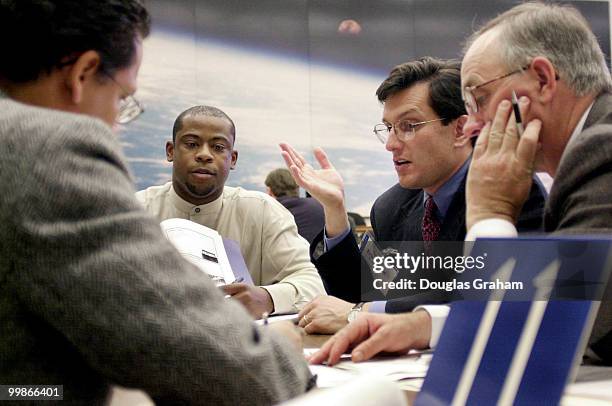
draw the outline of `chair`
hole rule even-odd
[[[354,221],[355,226],[365,226],[366,224],[365,220],[360,214],[353,212],[347,212],[348,217]]]

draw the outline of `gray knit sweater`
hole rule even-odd
[[[0,384],[47,384],[64,385],[64,404],[102,404],[107,398],[110,384],[141,388],[159,404],[271,404],[304,392],[310,374],[301,354],[293,351],[286,341],[254,325],[241,306],[224,298],[207,276],[183,260],[162,235],[157,222],[141,209],[134,196],[134,189],[118,140],[104,124],[88,117],[27,106],[0,95]]]

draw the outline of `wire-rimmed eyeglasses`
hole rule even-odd
[[[101,74],[107,77],[118,86],[125,95],[120,101],[119,111],[117,116],[115,122],[119,124],[127,124],[135,119],[144,112],[144,106],[129,92],[109,73],[101,71]],[[74,64],[78,60],[78,56],[77,56],[60,63],[58,67],[62,67]]]
[[[485,86],[515,74],[523,72],[529,68],[530,64],[527,65],[511,72],[502,75],[489,80],[477,85],[464,87],[462,94],[466,110],[468,114],[473,114],[478,112],[479,103],[474,95],[474,91]]]
[[[126,124],[134,120],[144,112],[144,107],[133,95],[126,91],[126,89],[114,79],[110,74],[105,75],[110,78],[122,91],[126,95],[120,100],[119,111],[117,116],[115,120],[118,124]]]
[[[394,129],[396,136],[400,141],[404,142],[414,137],[418,128],[426,124],[439,121],[445,120],[445,118],[437,118],[439,119],[434,119],[415,123],[408,119],[404,120],[401,120],[394,124],[381,123],[374,126],[373,132],[379,140],[384,144],[386,144],[391,130]]]

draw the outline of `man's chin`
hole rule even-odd
[[[214,185],[204,187],[191,184],[187,184],[187,188],[193,197],[199,200],[208,198],[215,194],[216,190]]]
[[[401,187],[407,189],[421,189],[422,187],[420,183],[418,180],[413,179],[415,178],[410,178],[400,177],[398,180]]]

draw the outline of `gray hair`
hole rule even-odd
[[[464,54],[477,38],[486,32],[499,26],[499,51],[503,62],[509,70],[519,69],[538,56],[543,56],[549,59],[560,77],[578,96],[612,90],[612,82],[605,58],[595,36],[583,16],[572,6],[537,3],[525,3],[514,7],[491,20],[469,37],[464,50]]]

